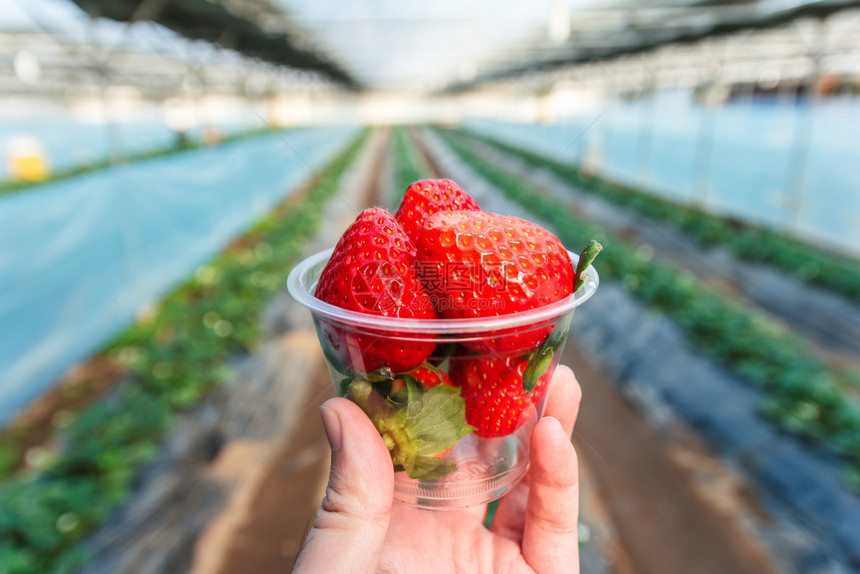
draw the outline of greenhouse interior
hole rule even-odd
[[[342,572],[559,572],[591,574],[860,574],[860,0],[583,0],[398,2],[393,0],[0,0],[0,574],[73,573],[100,574]]]

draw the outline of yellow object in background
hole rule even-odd
[[[35,136],[28,134],[23,134],[11,138],[7,147],[7,161],[8,173],[11,180],[36,182],[46,180],[50,175],[50,168],[44,148],[40,140]]]

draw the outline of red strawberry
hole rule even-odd
[[[449,179],[426,179],[412,183],[405,191],[395,217],[412,240],[416,242],[422,223],[431,215],[443,210],[457,211],[461,210],[474,211],[480,211],[480,208],[473,198],[466,193],[459,185]]]
[[[348,310],[389,317],[434,319],[438,316],[430,304],[426,291],[415,274],[413,267],[415,252],[415,246],[391,214],[379,207],[363,211],[344,233],[337,244],[319,279],[315,294],[321,300]],[[367,372],[383,366],[389,367],[392,372],[408,371],[423,362],[435,347],[432,343],[402,341],[396,340],[396,333],[381,333],[348,331],[324,322],[320,330],[324,347],[334,352],[338,359],[354,370]]]
[[[535,407],[545,392],[550,376],[550,368],[538,378],[535,388],[528,394],[523,389],[523,375],[528,363],[524,358],[509,356],[508,357],[468,358],[453,361],[450,374],[455,383],[461,385],[461,394],[465,400],[466,422],[475,427],[478,435],[486,438],[504,436],[510,434],[519,428],[528,419],[530,407]]]
[[[474,211],[442,211],[425,219],[419,236],[416,269],[439,312],[444,318],[466,318],[502,315],[525,311],[561,300],[573,293],[574,273],[570,257],[560,241],[551,233],[538,225],[517,217]],[[492,337],[470,347],[480,351],[520,354],[534,348],[552,328],[547,326],[516,335]]]
[[[422,364],[417,367],[408,373],[404,373],[416,379],[426,388],[430,388],[441,383],[450,386],[455,386],[450,377],[442,370]],[[392,383],[392,388],[391,392],[395,393],[402,389],[405,383],[403,377],[395,379]]]

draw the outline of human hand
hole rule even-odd
[[[545,415],[534,428],[531,438],[531,467],[522,482],[500,500],[490,530],[483,527],[486,505],[455,511],[426,510],[393,501],[394,480],[389,453],[371,422],[356,405],[344,398],[329,399],[322,407],[322,417],[332,449],[332,468],[326,495],[296,562],[294,573],[384,573],[497,572],[578,573],[578,464],[570,439],[582,393],[571,369],[560,365],[554,373]]]

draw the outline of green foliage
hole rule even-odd
[[[860,299],[860,264],[857,260],[805,243],[799,239],[729,217],[720,216],[689,205],[683,205],[643,190],[625,186],[587,175],[574,167],[484,136],[468,134],[473,137],[519,157],[532,165],[550,170],[575,186],[609,201],[675,227],[703,245],[722,245],[742,260],[770,265],[801,281],[819,286],[854,299]]]
[[[0,480],[1,480],[10,473],[17,461],[19,456],[18,450],[9,445],[0,445]]]
[[[273,294],[284,289],[289,269],[322,221],[323,207],[337,189],[337,183],[366,140],[367,131],[331,162],[301,196],[283,211],[256,224],[243,241],[197,269],[193,276],[166,297],[150,320],[133,326],[116,338],[105,350],[127,367],[130,376],[107,397],[83,410],[55,436],[56,451],[45,457],[40,469],[10,477],[0,485],[0,574],[22,574],[72,571],[86,558],[77,542],[104,522],[113,510],[128,497],[136,471],[156,456],[163,437],[178,412],[195,404],[208,392],[230,378],[224,363],[231,355],[252,349],[260,339],[259,318],[264,306]]]
[[[395,177],[395,187],[399,194],[403,193],[409,185],[416,181],[427,178],[431,176],[429,168],[419,159],[414,148],[409,141],[409,137],[404,127],[400,126],[394,129],[393,140],[394,167]]]
[[[742,378],[762,389],[767,397],[761,411],[784,430],[821,442],[849,461],[855,477],[860,475],[860,408],[844,396],[838,385],[838,377],[807,349],[803,341],[783,331],[755,311],[738,303],[725,300],[689,273],[652,260],[651,254],[630,245],[599,226],[579,219],[565,202],[535,193],[526,181],[509,175],[462,144],[457,133],[439,132],[454,151],[476,171],[508,196],[549,224],[566,246],[585,245],[590,239],[597,239],[604,247],[600,260],[599,270],[602,277],[618,280],[634,296],[672,318],[684,332],[691,343],[705,356],[733,371]]]

